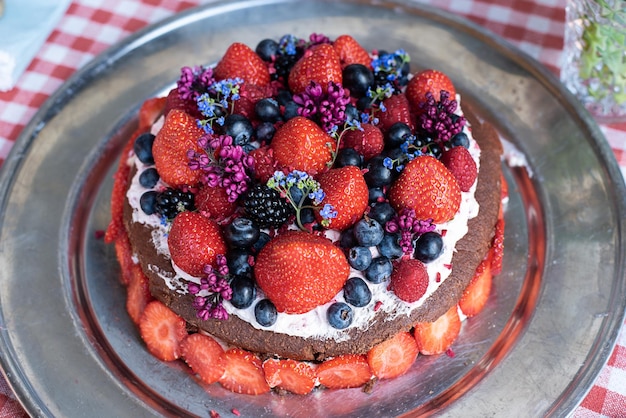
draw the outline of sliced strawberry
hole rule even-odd
[[[216,266],[217,255],[226,253],[227,248],[218,224],[213,220],[205,217],[199,213],[195,212],[182,212],[175,217],[168,235],[168,244],[172,260],[177,266],[190,275],[198,277],[203,274],[203,269],[205,265]]]
[[[371,68],[371,58],[367,50],[365,50],[351,35],[340,35],[333,43],[333,47],[340,59],[342,68],[351,64],[361,64]]]
[[[363,156],[364,160],[366,161],[379,154],[384,150],[384,138],[382,132],[377,126],[370,124],[362,124],[361,126],[364,130],[351,130],[344,133],[340,144],[340,148],[352,148]]]
[[[393,292],[402,300],[409,303],[419,300],[425,293],[428,287],[429,281],[428,273],[425,266],[421,261],[414,259],[402,259],[395,263],[390,280],[389,289]]]
[[[254,177],[262,183],[266,183],[278,169],[278,164],[273,155],[273,150],[268,146],[262,146],[252,151],[248,154],[254,158]]]
[[[362,386],[369,382],[372,378],[372,372],[365,355],[353,354],[346,354],[324,361],[317,369],[317,374],[320,384],[330,389],[334,389],[353,388]]]
[[[495,227],[495,234],[492,240],[492,243],[490,251],[491,253],[491,269],[492,275],[496,275],[501,273],[502,269],[503,258],[504,252],[504,237],[505,221],[503,215],[498,218]],[[502,207],[500,210],[502,214]]]
[[[375,116],[379,118],[379,125],[381,131],[385,132],[394,124],[398,122],[404,123],[410,127],[412,131],[415,126],[414,119],[410,113],[410,107],[407,98],[404,94],[396,94],[384,100],[383,104],[385,108],[385,112],[377,112]]]
[[[380,379],[389,379],[397,377],[407,372],[414,362],[418,354],[418,347],[414,338],[407,332],[400,332],[395,336],[371,348],[367,355],[367,359],[371,369],[376,377]]]
[[[443,152],[440,160],[450,171],[456,179],[461,191],[468,192],[476,180],[478,172],[477,166],[469,151],[464,146],[457,146]]]
[[[194,185],[200,181],[201,170],[193,170],[188,166],[189,160],[187,155],[189,150],[199,153],[203,151],[198,144],[198,139],[205,133],[197,126],[195,118],[178,109],[172,109],[166,116],[163,127],[155,137],[152,150],[156,168],[162,180],[172,187],[178,187],[186,185]]]
[[[227,218],[233,214],[237,207],[236,202],[230,202],[225,188],[219,186],[213,187],[207,185],[203,185],[199,187],[194,200],[196,208],[206,217],[217,221],[221,221]]]
[[[343,251],[326,238],[300,231],[289,231],[274,238],[264,246],[257,256],[255,267],[255,277],[258,285],[264,293],[274,304],[278,312],[295,313],[305,313],[320,305],[329,302],[342,288],[349,275],[350,268]]]
[[[488,255],[479,265],[474,276],[467,287],[464,291],[459,303],[461,310],[466,316],[471,317],[476,315],[485,307],[491,291],[492,281],[491,260]]]
[[[223,387],[236,393],[253,395],[257,395],[269,392],[270,388],[265,378],[261,361],[259,357],[247,351],[236,348],[231,348],[224,353],[225,365],[225,370],[219,382]]]
[[[449,349],[460,333],[461,325],[461,321],[459,317],[456,304],[434,322],[428,323],[417,323],[414,327],[414,336],[421,354],[428,355],[433,355],[442,353]]]
[[[302,395],[310,393],[313,389],[315,385],[316,374],[312,367],[306,363],[293,360],[288,360],[268,359],[263,364],[263,368],[266,380],[270,387],[282,389],[295,394]]]
[[[440,161],[433,157],[424,155],[416,158],[408,163],[397,180],[393,184],[388,193],[389,201],[394,208],[398,212],[405,208],[413,209],[417,219],[425,220],[431,218],[434,223],[442,223],[448,221],[454,217],[459,208],[461,200],[461,193],[458,183],[452,174]]]
[[[501,174],[501,197],[500,195],[501,201],[502,201],[509,197],[509,193],[508,188],[508,184],[504,176],[504,174]]]
[[[139,112],[139,128],[148,131],[154,123],[163,113],[165,108],[165,104],[167,99],[164,97],[160,97],[158,98],[152,98],[145,101],[142,105]]]
[[[298,94],[304,92],[306,88],[312,81],[317,82],[326,91],[329,82],[332,81],[337,84],[342,84],[342,70],[340,60],[334,48],[329,44],[319,44],[307,50],[302,58],[300,58],[292,68],[288,78],[289,87],[293,94]]]
[[[239,77],[247,83],[262,86],[267,86],[270,82],[270,77],[267,64],[249,47],[244,44],[235,42],[231,44],[222,58],[213,70],[213,74],[216,80],[220,80]]]
[[[149,279],[147,278],[138,264],[132,264],[130,268],[130,278],[127,289],[126,309],[129,315],[135,324],[139,324],[143,313],[148,303],[153,299],[149,290]]]
[[[181,343],[180,348],[181,356],[195,374],[197,374],[204,383],[209,384],[215,383],[223,376],[227,362],[224,358],[224,350],[220,344],[211,337],[199,333],[195,333],[187,336]]]
[[[126,286],[130,282],[132,274],[132,270],[131,268],[134,263],[132,257],[133,256],[131,244],[125,229],[122,234],[115,240],[114,245],[117,260],[120,266],[121,270],[121,283]]]
[[[361,170],[355,166],[347,166],[345,167],[332,169],[318,176],[317,179],[326,196],[323,201],[324,204],[331,204],[338,215],[330,221],[330,227],[339,230],[343,230],[352,225],[360,219],[368,206],[369,191]],[[320,213],[316,211],[316,217],[318,221],[322,220]]]
[[[147,346],[149,352],[162,361],[172,361],[180,358],[180,344],[187,334],[185,320],[180,317],[172,311],[160,301],[154,300],[147,304],[139,322],[139,327],[141,336]]]
[[[301,116],[296,116],[288,121],[277,130],[272,140],[270,147],[273,151],[273,155],[279,167],[283,167],[307,172],[321,172],[326,169],[332,158],[331,149],[328,144],[334,144],[334,140],[321,129],[316,123],[309,119]]]
[[[440,71],[429,69],[416,73],[407,85],[406,94],[412,111],[418,113],[421,111],[420,105],[426,101],[426,93],[430,92],[436,101],[440,101],[440,92],[443,90],[450,93],[450,100],[455,99],[456,91],[452,82],[447,75]]]

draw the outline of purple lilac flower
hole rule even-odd
[[[320,84],[312,80],[303,93],[297,94],[293,96],[293,100],[299,105],[298,112],[300,115],[318,121],[320,125],[326,132],[330,132],[334,126],[343,124],[346,118],[345,111],[346,106],[350,101],[349,91],[339,84],[329,81],[326,93]]]
[[[416,218],[415,211],[405,207],[401,212],[385,224],[385,230],[390,233],[395,233],[399,232],[401,235],[400,244],[405,254],[411,254],[413,250],[413,238],[435,229],[435,224],[433,224],[432,219],[422,220]]]
[[[453,115],[458,105],[455,99],[451,100],[449,92],[442,90],[440,93],[440,100],[436,101],[430,91],[426,95],[426,101],[420,105],[423,111],[420,117],[420,124],[422,129],[426,132],[434,136],[439,140],[444,142],[449,140],[455,135],[461,131],[466,123],[466,119],[462,116]]]
[[[202,94],[207,91],[208,87],[214,83],[213,73],[211,68],[206,68],[202,66],[194,66],[193,68],[189,67],[183,67],[181,70],[181,75],[177,83],[179,97],[184,100],[191,99],[195,101]]]
[[[222,300],[230,300],[232,297],[232,289],[229,283],[229,272],[226,257],[221,254],[217,256],[217,270],[209,265],[205,265],[203,269],[205,276],[201,278],[200,284],[189,282],[188,289],[191,294],[195,296],[192,305],[196,311],[197,317],[205,321],[212,318],[223,320],[228,318],[228,314],[222,304]],[[202,296],[198,293],[205,291],[206,295]]]

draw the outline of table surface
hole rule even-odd
[[[212,0],[74,0],[62,18],[12,90],[0,93],[0,165],[4,162],[19,134],[45,100],[75,72],[108,47],[139,29],[183,10]],[[421,3],[431,4],[475,22],[510,42],[557,74],[559,70],[563,39],[566,0],[422,0]],[[606,365],[601,371],[588,394],[573,413],[573,417],[626,417],[626,330],[622,327],[617,343]],[[623,174],[626,174],[626,123],[611,125],[599,125],[615,155]],[[4,379],[0,375],[0,418],[27,416]]]

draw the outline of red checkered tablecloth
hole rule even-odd
[[[106,48],[142,27],[188,8],[204,3],[209,0],[74,0],[59,23],[12,90],[0,94],[0,164],[4,161],[21,131],[46,99],[73,73]],[[557,73],[563,42],[565,0],[421,0],[428,3],[468,18],[506,39]],[[626,417],[626,332],[623,328],[615,348],[607,364],[602,370],[589,393],[573,414],[574,417]],[[615,153],[622,172],[626,175],[626,123],[601,127]],[[0,375],[0,418],[26,416],[4,379]]]

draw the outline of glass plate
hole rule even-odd
[[[565,414],[581,401],[610,354],[623,319],[626,300],[624,265],[625,186],[611,150],[591,118],[544,68],[503,41],[460,18],[406,1],[352,1],[334,2],[274,0],[215,3],[180,14],[137,33],[102,54],[77,73],[47,101],[21,135],[3,167],[0,188],[1,207],[0,336],[3,373],[30,415],[75,417],[92,416],[207,416],[212,409],[228,417],[235,408],[244,416],[386,416],[431,414],[472,416]],[[527,168],[504,164],[511,195],[506,221],[504,272],[495,279],[495,291],[483,313],[465,322],[452,356],[421,357],[406,376],[377,383],[370,395],[358,390],[323,391],[306,397],[266,395],[256,397],[232,394],[218,385],[200,386],[181,363],[161,363],[147,353],[125,310],[125,293],[117,279],[119,272],[112,249],[97,236],[108,225],[111,178],[125,139],[136,125],[135,114],[144,99],[166,92],[178,77],[180,65],[213,64],[235,40],[253,46],[263,37],[277,38],[289,32],[305,38],[314,31],[333,37],[349,32],[368,49],[404,48],[412,57],[413,70],[431,66],[449,74],[466,103],[472,104],[526,158]]]

